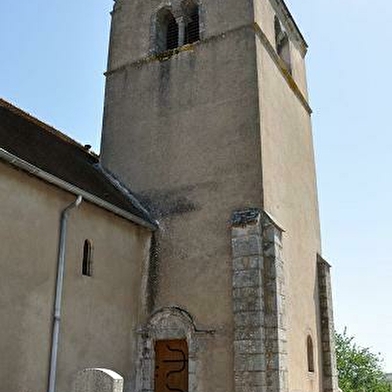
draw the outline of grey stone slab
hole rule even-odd
[[[245,354],[249,353],[250,354],[255,354],[257,353],[262,354],[264,351],[264,345],[262,340],[237,340],[239,341],[234,341],[234,347],[236,355]]]
[[[252,371],[254,372],[246,371],[242,371],[244,372],[239,372],[235,374],[235,382],[236,386],[242,389],[243,388],[258,386],[261,387],[261,386],[265,386],[266,382],[266,376],[265,372],[259,371]]]
[[[261,268],[262,264],[263,264],[262,257],[260,256],[245,256],[247,257],[243,257],[235,258],[233,261],[233,269],[236,270],[242,270],[257,269]]]
[[[261,235],[261,228],[259,223],[255,223],[250,225],[242,226],[233,226],[232,229],[232,236],[235,237],[242,237],[247,236],[253,234],[257,235]]]
[[[234,360],[235,372],[248,371],[265,371],[266,365],[265,358],[263,354],[240,354],[235,356]]]
[[[237,340],[258,340],[263,339],[264,334],[263,333],[262,327],[258,326],[243,326],[235,328],[234,333],[234,339]]]
[[[262,324],[262,320],[263,318],[260,312],[241,312],[239,313],[235,313],[234,316],[234,321],[235,327],[240,327],[249,326],[254,327],[263,325]]]
[[[258,255],[262,254],[262,240],[260,236],[253,233],[252,235],[244,237],[237,237],[232,239],[232,248],[233,258],[244,257],[254,255]]]
[[[261,288],[262,287],[253,286],[255,287],[237,287],[233,289],[233,298],[236,299],[240,299],[244,298],[248,299],[249,298],[253,300],[262,300],[263,292]]]
[[[258,311],[263,312],[263,308],[260,297],[251,297],[234,298],[233,303],[233,307],[234,313],[250,311]]]
[[[235,271],[233,275],[233,285],[235,288],[240,287],[251,287],[260,286],[261,284],[261,275],[260,271],[256,270],[251,270],[247,271]]]
[[[94,368],[86,369],[79,372],[76,376],[74,381],[74,385],[73,392],[123,392],[123,378],[118,374],[113,371],[108,369]]]

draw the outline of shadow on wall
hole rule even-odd
[[[123,392],[123,377],[113,371],[108,369],[96,368],[88,368],[90,369],[85,369],[77,373],[74,383],[73,388],[73,392]]]

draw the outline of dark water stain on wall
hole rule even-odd
[[[159,287],[159,256],[160,250],[158,234],[157,232],[153,232],[151,239],[149,261],[148,273],[147,282],[147,310],[150,314],[154,309]]]

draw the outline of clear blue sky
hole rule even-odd
[[[334,266],[333,275],[336,325],[341,331],[346,325],[350,334],[355,335],[359,343],[381,353],[386,361],[386,370],[392,372],[392,225],[392,175],[391,82],[392,4],[391,0],[286,0],[310,46],[307,62],[311,103],[314,110],[313,121],[317,162],[324,255]],[[28,0],[14,1],[0,0],[0,96],[12,102],[68,134],[82,143],[93,144],[95,151],[99,149],[106,58],[112,0]]]

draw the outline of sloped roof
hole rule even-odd
[[[64,134],[26,113],[4,100],[0,99],[0,148],[7,152],[47,173],[108,203],[139,218],[152,226],[156,226],[156,223],[148,213],[128,190],[124,187],[112,176],[101,167],[98,156],[90,152],[84,147]]]

